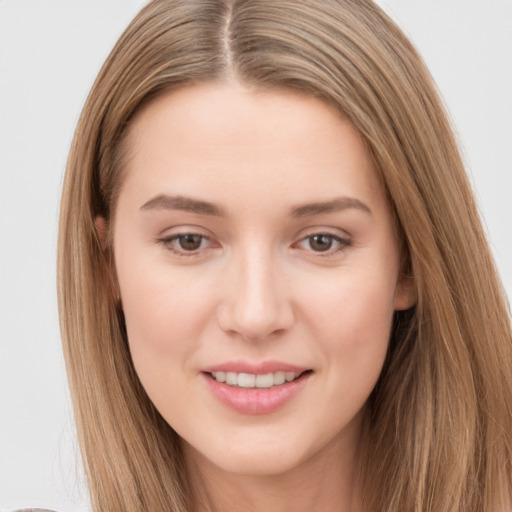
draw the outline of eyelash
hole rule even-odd
[[[173,244],[188,236],[201,237],[201,243],[210,241],[210,238],[202,234],[190,232],[185,232],[159,239],[158,240],[165,248],[180,257],[194,257],[199,256],[199,252],[202,248],[201,246],[197,249],[189,251],[182,248],[178,249]],[[310,244],[314,237],[326,237],[333,243],[338,243],[337,247],[333,249],[330,247],[324,251],[318,251],[312,250],[313,253],[320,257],[327,257],[332,256],[350,246],[351,244],[350,240],[341,237],[327,232],[316,232],[303,237],[293,245],[297,246],[310,240]]]

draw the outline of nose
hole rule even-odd
[[[285,276],[274,258],[257,250],[253,250],[248,254],[230,262],[230,267],[227,273],[228,281],[222,293],[222,299],[218,312],[218,319],[221,329],[231,334],[237,334],[246,340],[255,341],[263,340],[274,334],[282,333],[290,328],[294,321],[294,314],[286,283]]]

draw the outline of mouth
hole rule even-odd
[[[312,373],[312,370],[306,370],[301,372],[287,371],[279,371],[262,374],[243,373],[219,371],[206,373],[212,379],[218,382],[234,388],[255,389],[268,389],[282,386],[288,383],[294,382],[307,374]]]
[[[244,372],[227,371],[235,368],[215,368],[205,369],[202,374],[211,393],[225,406],[238,413],[249,415],[262,415],[271,413],[282,408],[305,388],[310,380],[313,370],[294,367],[282,368],[270,368],[265,369],[259,368],[236,368]]]

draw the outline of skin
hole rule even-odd
[[[112,229],[114,260],[132,357],[140,380],[160,413],[182,438],[199,509],[264,512],[360,510],[357,475],[365,405],[382,369],[394,311],[412,306],[415,295],[400,275],[400,256],[390,205],[369,153],[355,129],[333,109],[317,99],[287,90],[259,91],[231,83],[207,83],[164,94],[145,107],[134,120],[127,139],[129,151]],[[264,414],[243,414],[218,401],[207,385],[203,368],[233,360],[255,363],[271,360],[297,365],[311,370],[301,390],[276,411]],[[203,206],[201,211],[187,211],[190,202],[155,199],[163,195],[185,197],[217,205],[218,213]],[[346,198],[331,211],[298,207],[310,203],[331,203],[338,198]],[[177,234],[201,234],[184,247]],[[106,221],[97,219],[100,230]]]

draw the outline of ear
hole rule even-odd
[[[395,294],[395,302],[394,309],[397,311],[406,310],[414,306],[417,301],[417,292],[416,283],[413,275],[400,272],[398,276]]]
[[[102,250],[106,251],[108,244],[108,228],[106,219],[102,216],[95,216],[95,222],[96,230],[100,241]]]
[[[107,279],[110,284],[111,294],[115,301],[115,302],[120,304],[120,293],[116,275],[115,266],[113,259],[113,255],[110,247],[108,223],[104,217],[100,216],[95,216],[95,225],[97,233],[106,262],[106,270],[108,274],[108,278]]]

